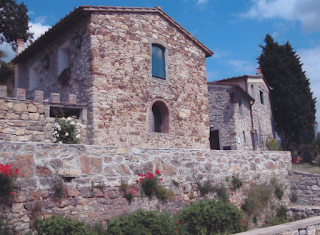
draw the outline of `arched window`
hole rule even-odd
[[[152,76],[155,77],[159,78],[166,79],[166,72],[165,55],[165,48],[161,46],[156,44],[152,44]]]
[[[164,103],[160,101],[156,101],[153,105],[152,108],[151,127],[151,131],[154,132],[165,133],[169,133],[169,111],[165,103]]]

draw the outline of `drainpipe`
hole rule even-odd
[[[251,125],[251,130],[250,132],[252,136],[252,142],[253,150],[256,150],[257,148],[257,133],[255,129],[254,130],[253,120],[252,107],[254,103],[254,101],[250,101],[250,109]]]

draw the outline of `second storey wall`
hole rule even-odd
[[[208,107],[205,60],[205,53],[192,41],[170,23],[157,14],[127,13],[96,13],[91,16],[91,22],[89,26],[92,42],[92,72],[94,77],[93,84],[93,94],[88,113],[93,115],[89,119],[93,144],[104,144],[114,146],[128,146],[184,148],[209,148]],[[157,102],[167,107],[168,115],[168,124],[165,133],[152,132],[152,107]],[[152,45],[160,45],[165,51],[166,79],[157,78],[152,76]]]

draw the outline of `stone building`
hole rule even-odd
[[[12,60],[16,65],[15,88],[26,89],[26,99],[32,99],[42,90],[46,105],[51,107],[47,116],[53,116],[55,111],[60,110],[70,115],[74,114],[87,120],[86,137],[86,144],[115,146],[122,147],[130,146],[176,148],[195,148],[202,149],[209,148],[209,128],[208,103],[205,59],[214,53],[210,50],[177,23],[160,8],[80,6],[60,21]]]
[[[238,150],[250,150],[258,148],[265,149],[265,143],[268,138],[274,136],[273,127],[273,121],[269,93],[269,87],[262,75],[259,67],[256,75],[247,75],[225,79],[214,82],[208,82],[209,115],[210,121],[210,141],[211,149]]]

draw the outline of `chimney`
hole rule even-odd
[[[18,56],[25,48],[25,44],[23,40],[24,39],[17,39],[16,44],[16,56]]]
[[[258,67],[257,70],[256,76],[257,75],[262,75],[261,68],[262,67]]]

